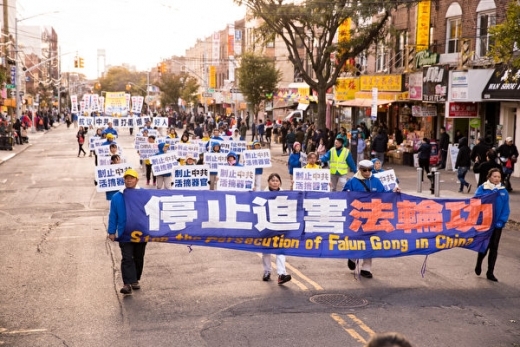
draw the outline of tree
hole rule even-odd
[[[174,74],[168,73],[163,73],[160,80],[156,85],[162,90],[161,105],[178,105],[179,98],[189,103],[193,103],[194,104],[198,102],[198,92],[199,86],[196,79],[187,73]]]
[[[325,128],[326,120],[326,93],[328,89],[335,85],[338,76],[348,59],[354,58],[369,48],[376,42],[387,34],[385,23],[390,16],[390,11],[400,4],[396,1],[372,0],[307,0],[300,5],[292,3],[286,3],[282,0],[233,0],[240,5],[245,5],[254,19],[261,19],[263,23],[257,28],[261,38],[266,42],[278,37],[282,39],[288,49],[288,58],[299,72],[302,79],[314,90],[318,92],[318,128]],[[349,17],[353,25],[353,29],[348,33],[343,33],[350,38],[337,43],[335,37],[340,27]],[[312,71],[307,71],[305,67],[308,59]],[[330,58],[333,53],[336,59]],[[412,1],[403,0],[408,4]]]
[[[275,67],[273,61],[268,58],[250,53],[246,53],[241,56],[241,64],[238,73],[239,87],[246,100],[252,105],[255,119],[257,118],[261,103],[269,97],[267,95],[275,92],[279,81],[281,80],[281,74]]]
[[[519,42],[518,41],[520,37],[520,26],[517,24],[520,23],[520,4],[515,1],[511,1],[508,5],[505,20],[501,23],[489,28],[489,32],[491,37],[489,50],[487,56],[497,63],[501,62],[505,64],[516,68],[520,68]]]

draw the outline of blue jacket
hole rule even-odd
[[[292,152],[288,160],[289,174],[292,175],[293,175],[293,169],[296,168],[301,168],[300,156],[300,152],[296,153]]]
[[[350,149],[346,159],[346,162],[351,172],[355,172],[357,171],[357,167],[355,162],[353,159]],[[329,162],[330,160],[331,155],[331,151],[336,150],[338,157],[343,147],[339,150],[334,147],[327,151],[321,158],[320,156],[320,161],[323,163]]]
[[[494,186],[488,181],[486,181],[482,185],[478,187],[475,193],[475,197],[479,197],[496,192],[498,192],[498,195],[494,205],[495,223],[494,228],[503,228],[505,224],[508,220],[510,214],[509,197],[508,192],[502,184],[498,188]]]
[[[110,209],[108,223],[108,234],[115,234],[117,238],[124,233],[127,217],[126,213],[126,209],[123,192],[119,191],[111,198],[110,204]]]
[[[112,134],[117,137],[118,135],[117,130],[113,128],[108,128],[104,129],[102,133],[106,135],[107,134]]]
[[[352,191],[367,192],[366,188],[361,182],[361,181],[358,177],[357,173],[356,175],[348,180],[343,189],[343,191]],[[371,192],[386,192],[385,188],[379,179],[371,175],[369,178],[364,180],[365,183]]]

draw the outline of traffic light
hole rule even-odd
[[[84,59],[80,57],[79,60],[79,68],[84,68]]]
[[[79,64],[78,66],[78,59],[76,56],[74,59],[74,68],[78,68]]]
[[[159,66],[159,72],[162,73],[166,73],[167,71],[166,63],[165,62],[161,62]]]
[[[471,45],[471,40],[469,39],[462,39],[461,42],[461,47],[460,66],[458,66],[462,69],[467,69],[468,65],[470,59],[473,54],[474,53],[470,51]]]

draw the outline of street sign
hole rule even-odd
[[[17,87],[13,84],[7,84],[6,87],[8,89],[14,89]]]

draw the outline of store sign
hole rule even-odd
[[[359,89],[359,77],[348,77],[346,78],[338,78],[334,90],[334,96],[335,100],[340,101],[351,100],[355,98],[355,94]]]
[[[451,99],[456,100],[467,100],[469,92],[468,85],[468,72],[462,71],[453,71],[451,75],[451,83],[450,87],[451,95]]]
[[[440,102],[446,102],[447,98],[448,85],[449,81],[449,65],[444,65],[440,66],[432,66],[423,68],[423,102],[431,102],[435,103]]]
[[[412,106],[412,116],[417,117],[432,117],[437,116],[437,107],[435,106]]]
[[[372,91],[373,88],[377,88],[379,92],[390,91],[396,91],[400,92],[403,91],[403,85],[404,75],[364,75],[360,77],[360,90],[367,91]]]
[[[478,108],[476,103],[467,103],[457,102],[449,103],[448,116],[450,118],[471,118],[478,117]]]
[[[420,68],[427,65],[434,65],[438,63],[440,55],[437,53],[432,53],[426,50],[417,53],[415,59],[415,64],[416,68]]]
[[[409,99],[411,100],[415,100],[422,101],[423,91],[423,72],[421,71],[419,72],[410,73],[409,78]]]
[[[430,39],[430,33],[431,9],[431,1],[427,0],[425,1],[420,1],[417,6],[417,20],[416,39],[416,43],[417,51],[425,50],[428,48]]]
[[[495,71],[490,78],[482,93],[482,99],[507,100],[516,100],[520,99],[520,70],[516,69],[511,69],[503,67],[495,68]]]

